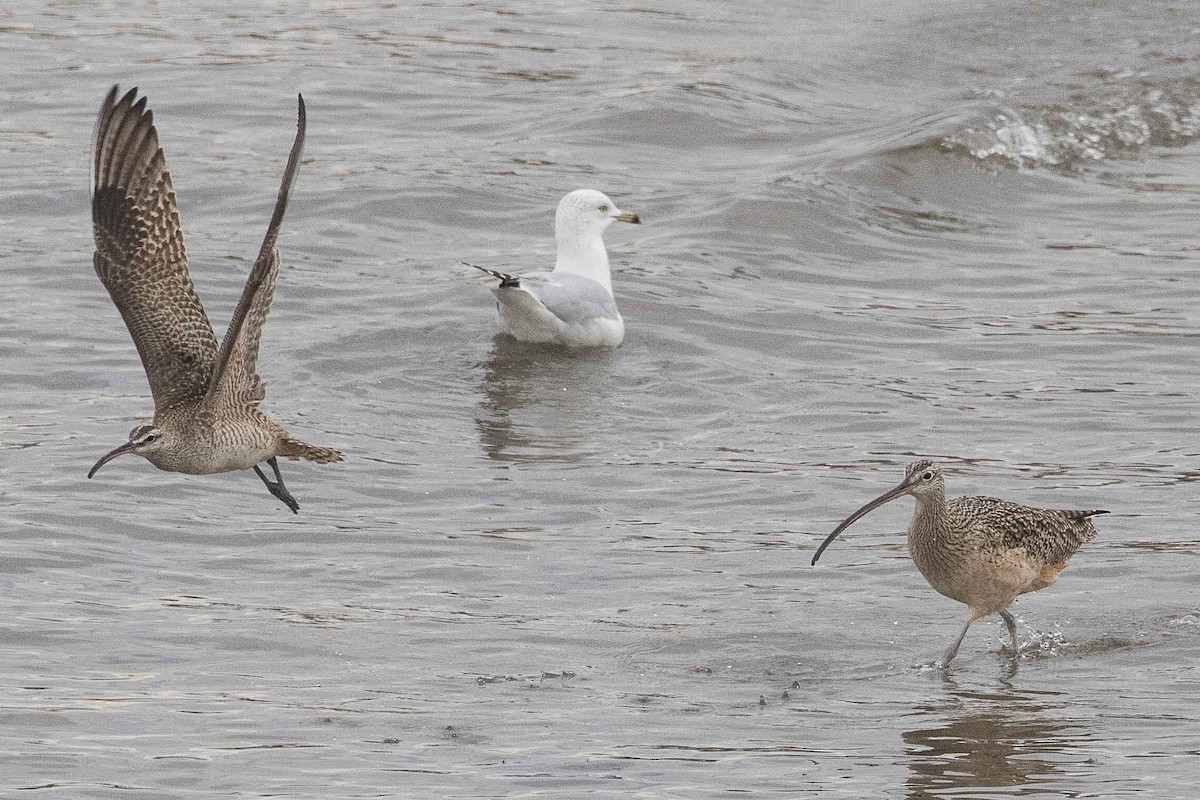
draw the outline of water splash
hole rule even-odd
[[[1005,104],[996,105],[986,119],[951,132],[940,139],[941,147],[969,156],[996,167],[1047,168],[1076,173],[1090,164],[1107,159],[1134,157],[1145,148],[1155,146],[1181,146],[1200,138],[1200,84],[1193,79],[1170,89],[1138,83],[1097,94],[1081,94],[1065,104],[1023,107]]]
[[[1057,627],[1052,631],[1035,631],[1033,638],[1022,646],[1020,655],[1021,659],[1030,659],[1051,658],[1062,654],[1066,646],[1066,639],[1061,629]]]

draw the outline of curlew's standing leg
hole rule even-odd
[[[1019,643],[1015,618],[1007,609],[1003,609],[998,612],[1002,617],[1007,627],[1011,638],[1014,657],[1019,655]]]
[[[284,502],[294,514],[298,514],[299,504],[284,485],[276,458],[272,457],[266,461],[271,466],[276,480],[272,482],[256,464],[253,469],[262,480],[272,495]]]
[[[948,666],[956,655],[963,640],[967,632],[975,617],[969,613],[966,621],[959,635],[953,645],[948,649],[943,657],[942,666]]]
[[[968,606],[968,613],[966,621],[957,639],[943,657],[942,666],[947,666],[956,655],[961,644],[970,626],[973,622],[989,613],[973,607]]]

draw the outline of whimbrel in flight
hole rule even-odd
[[[270,306],[280,264],[276,242],[303,147],[306,123],[304,99],[299,97],[297,131],[271,219],[259,253],[220,347],[190,277],[174,192],[150,110],[135,88],[118,98],[120,88],[114,85],[102,104],[95,132],[92,206],[95,246],[94,267],[126,323],[142,361],[155,404],[153,422],[133,428],[126,443],[103,456],[88,472],[89,478],[113,458],[129,453],[140,455],[162,470],[193,474],[209,474],[253,468],[271,493],[297,514],[299,505],[284,485],[276,458],[280,456],[324,463],[342,460],[341,452],[300,442],[256,408],[265,395],[265,384],[256,372],[261,331]],[[273,469],[273,482],[258,465],[264,461]]]
[[[915,514],[907,532],[910,555],[929,584],[938,592],[968,606],[967,619],[957,639],[944,656],[943,666],[952,661],[972,622],[992,613],[1000,613],[1011,637],[1014,656],[1019,651],[1015,618],[1006,610],[1016,596],[1052,585],[1080,546],[1098,534],[1090,517],[1109,512],[1102,510],[1059,510],[1032,508],[985,496],[962,497],[946,502],[942,471],[931,461],[918,461],[907,466],[905,478],[899,485],[852,513],[823,541],[812,559],[812,565],[840,533],[870,511],[903,495],[912,495],[916,502]]]
[[[624,323],[613,298],[609,262],[602,235],[614,221],[641,224],[637,214],[621,211],[604,193],[582,188],[566,195],[558,205],[556,215],[557,260],[553,271],[514,275],[473,265],[501,281],[493,291],[496,296],[500,331],[524,342],[549,343],[572,347],[617,347],[624,338]]]

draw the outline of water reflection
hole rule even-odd
[[[999,691],[961,690],[953,680],[945,679],[948,695],[938,702],[916,707],[917,714],[934,724],[904,733],[902,737],[908,747],[907,797],[914,800],[940,796],[960,796],[965,792],[986,792],[989,797],[1022,795],[1061,787],[1065,765],[1087,757],[1080,751],[1089,734],[1076,723],[1059,717],[1065,703],[1058,700],[1061,694],[1053,692],[1040,693],[1014,690],[1008,680],[1003,678]]]
[[[497,336],[484,368],[481,384],[482,395],[476,420],[482,448],[488,458],[501,461],[544,460],[577,462],[587,453],[598,409],[610,392],[613,351],[603,348],[576,350],[522,343],[505,336]]]

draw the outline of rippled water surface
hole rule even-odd
[[[0,795],[74,798],[631,797],[1195,797],[1200,765],[1200,444],[1195,436],[1200,228],[1200,11],[1187,3],[728,3],[276,3],[245,13],[223,5],[34,3],[0,10],[0,273],[4,277],[0,338],[0,597]],[[175,180],[194,277],[221,334],[260,241],[294,129],[295,93],[308,101],[308,146],[281,242],[285,262],[263,344],[264,409],[304,439],[347,451],[343,465],[283,464],[303,511],[294,517],[248,472],[201,478],[164,473],[129,457],[86,480],[88,467],[153,410],[130,337],[91,268],[88,144],[100,100],[115,81],[148,94]],[[894,484],[917,455],[944,463],[951,495],[987,493],[1030,504],[1112,510],[1059,583],[1014,605],[1027,650],[1015,668],[1002,656],[999,620],[976,623],[950,673],[931,666],[961,626],[962,607],[932,592],[906,555],[908,500],[862,520],[812,568],[813,547],[845,514]],[[600,188],[647,223],[608,232],[614,282],[629,334],[615,353],[566,353],[496,340],[489,283],[460,260],[516,271],[551,264],[553,206],[565,191]]]

